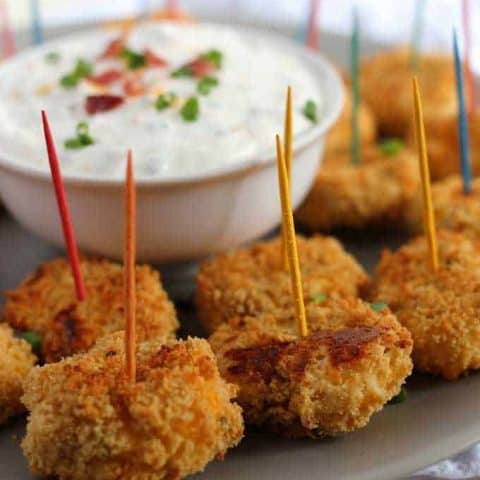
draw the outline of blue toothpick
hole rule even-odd
[[[31,0],[30,3],[31,14],[32,26],[32,31],[33,41],[35,45],[43,44],[43,33],[41,24],[39,0]]]
[[[469,195],[471,192],[471,169],[469,155],[470,151],[469,146],[468,123],[465,107],[465,100],[463,82],[463,71],[459,51],[456,32],[454,29],[453,36],[454,54],[455,62],[456,84],[458,103],[458,127],[460,148],[461,160],[461,167],[463,179],[464,193]]]

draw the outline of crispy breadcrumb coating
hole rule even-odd
[[[375,312],[368,303],[355,298],[343,299],[334,296],[316,305],[310,304],[307,309],[310,332],[307,337],[299,338],[293,331],[294,320],[290,314],[289,321],[270,313],[252,317],[238,318],[220,326],[209,340],[217,357],[220,371],[225,379],[239,386],[238,400],[243,409],[246,423],[269,428],[289,436],[308,436],[313,437],[343,433],[365,426],[373,414],[400,391],[402,385],[412,369],[411,357],[412,341],[409,332],[398,323],[388,308]]]
[[[376,271],[377,279],[375,297],[387,303],[398,319],[411,333],[414,341],[413,360],[417,370],[440,375],[452,381],[469,370],[480,368],[480,318],[479,314],[480,300],[480,244],[461,234],[441,229],[438,233],[439,260],[440,264],[438,272],[432,272],[429,264],[427,240],[424,236],[413,239],[394,253],[387,251],[383,253]]]
[[[456,111],[447,116],[431,117],[425,120],[425,126],[427,137],[427,150],[432,180],[440,180],[450,175],[460,172],[460,152],[458,130],[458,116]],[[468,125],[470,148],[470,153],[469,158],[473,175],[477,176],[480,175],[480,135],[477,134],[480,130],[480,109],[469,114]],[[412,125],[409,137],[409,142],[415,144],[415,133]]]
[[[78,354],[56,363],[34,368],[26,380],[23,401],[30,412],[26,436],[21,445],[34,475],[57,475],[60,479],[79,480],[89,479],[102,480],[126,479],[134,480],[167,479],[180,478],[201,470],[214,458],[223,458],[226,450],[239,442],[243,434],[243,424],[240,407],[231,402],[237,388],[221,379],[211,348],[206,340],[190,338],[185,341],[158,339],[140,343],[137,350],[137,375],[135,384],[128,381],[125,372],[124,333],[118,332],[101,338],[88,353]]]
[[[29,344],[25,340],[14,337],[14,332],[8,325],[0,323],[0,425],[10,417],[25,411],[20,399],[23,393],[22,383],[25,377],[36,362],[36,357],[32,352]]]
[[[212,332],[221,324],[236,316],[246,316],[269,312],[277,308],[285,309],[292,305],[291,286],[290,276],[284,267],[281,240],[277,238],[271,241],[256,244],[251,247],[221,255],[202,264],[197,279],[196,301],[198,316],[207,331]],[[338,241],[332,237],[316,235],[308,239],[297,235],[297,240],[303,283],[305,302],[310,302],[316,295],[338,291],[344,295],[358,296],[366,291],[369,285],[369,278],[363,269],[351,255],[346,252]]]
[[[480,240],[480,178],[472,179],[472,191],[468,194],[464,194],[463,189],[463,181],[459,176],[454,175],[432,185],[432,196],[436,223],[439,228],[444,228],[460,232],[468,236],[474,240]],[[423,227],[423,211],[421,197],[417,196],[412,202],[411,206],[408,210],[408,222],[412,231],[418,233],[422,231]]]
[[[34,331],[42,337],[42,356],[46,362],[57,361],[65,356],[84,351],[91,347],[98,338],[106,334],[120,330],[124,327],[124,283],[122,266],[103,259],[83,258],[81,264],[87,295],[83,302],[77,302],[70,266],[66,259],[59,258],[43,264],[32,274],[25,279],[17,289],[6,292],[7,300],[4,311],[4,320],[17,329]],[[158,272],[147,266],[138,266],[136,271],[137,313],[137,333],[139,341],[174,333],[178,326],[175,310],[162,287]]]
[[[329,231],[336,228],[364,228],[370,226],[395,225],[403,223],[406,206],[416,194],[419,182],[418,162],[412,150],[404,147],[397,153],[390,155],[384,153],[374,145],[361,150],[361,162],[358,166],[352,164],[350,152],[328,158],[319,171],[313,186],[306,199],[295,213],[296,220],[303,226],[313,231]]]
[[[411,64],[410,48],[402,47],[381,52],[363,61],[361,65],[361,74],[360,85],[362,98],[373,111],[382,135],[406,136],[414,119],[413,110],[412,76],[416,74],[418,78],[421,91],[424,118],[427,125],[431,117],[448,116],[456,112],[457,106],[453,60],[451,56],[440,54],[420,54],[418,69],[414,73]]]
[[[344,74],[343,88],[345,99],[343,109],[338,119],[326,136],[324,159],[337,154],[346,152],[350,150],[352,131],[351,127],[352,99],[349,81]],[[371,110],[365,102],[360,102],[358,109],[359,141],[362,146],[370,145],[374,143],[377,135],[377,127],[375,118]]]

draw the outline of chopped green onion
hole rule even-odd
[[[142,67],[146,65],[146,57],[144,54],[136,52],[133,50],[125,47],[119,55],[125,62],[129,69],[134,70]]]
[[[404,142],[398,138],[389,138],[381,141],[378,145],[379,150],[385,155],[392,156],[398,154],[405,146]]]
[[[203,95],[207,95],[210,93],[211,89],[217,86],[219,82],[217,78],[209,76],[206,76],[199,80],[199,81],[197,85],[197,89],[199,93]]]
[[[72,139],[67,139],[64,143],[65,148],[70,149],[79,149],[94,144],[94,139],[90,136],[88,124],[85,122],[78,122],[76,129],[76,137],[70,138]]]
[[[327,295],[324,293],[320,293],[312,295],[312,300],[318,303],[324,302],[327,298]]]
[[[159,96],[156,101],[155,106],[157,110],[163,110],[171,106],[176,99],[177,99],[177,95],[175,93],[171,92],[167,92]]]
[[[223,54],[219,50],[213,49],[212,49],[201,55],[200,58],[201,58],[210,62],[215,65],[217,69],[221,68],[223,59]]]
[[[171,76],[174,78],[186,77],[190,77],[194,75],[190,67],[186,65],[184,65],[171,73]]]
[[[41,350],[42,342],[41,338],[36,332],[32,331],[26,331],[21,333],[21,338],[22,338],[29,343],[32,349],[32,351],[36,352],[40,352]]]
[[[45,60],[47,63],[51,63],[53,64],[58,63],[58,62],[60,59],[60,54],[57,52],[52,52],[54,51],[47,53],[45,56]]]
[[[69,73],[65,75],[61,78],[60,83],[63,87],[67,88],[71,88],[77,86],[78,82],[84,77],[91,75],[93,71],[93,66],[89,63],[83,60],[84,59],[79,59],[74,69]]]
[[[190,97],[183,106],[180,112],[184,120],[187,121],[192,122],[197,120],[199,113],[199,103],[197,97]]]
[[[393,405],[405,402],[406,401],[408,396],[407,391],[404,387],[402,387],[400,393],[395,396],[388,402],[388,405]]]
[[[317,123],[317,108],[316,103],[312,100],[308,100],[305,105],[303,109],[303,113],[305,117],[311,121],[313,123]]]
[[[374,303],[370,303],[370,307],[375,311],[378,312],[387,308],[388,308],[388,305],[386,303],[382,302],[372,302]]]

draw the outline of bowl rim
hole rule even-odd
[[[238,26],[217,22],[202,22],[198,24],[221,28],[232,28],[247,36],[252,35],[257,38],[261,38],[300,56],[312,74],[319,78],[323,85],[331,89],[323,97],[325,109],[319,123],[299,133],[294,136],[294,153],[302,150],[329,130],[338,117],[344,102],[344,92],[340,75],[334,65],[323,55],[313,51],[286,36],[258,27],[242,25]],[[248,159],[209,169],[205,172],[191,174],[149,178],[141,177],[136,179],[136,187],[174,186],[210,182],[226,177],[241,175],[251,171],[271,166],[276,160],[272,151],[262,151]],[[77,38],[84,38],[93,32],[97,34],[103,32],[97,27],[86,29],[72,34],[63,36],[38,46],[28,48],[22,51],[14,57],[3,62],[0,66],[0,75],[5,75],[10,70],[30,56],[35,56],[48,51],[67,40],[73,40]],[[35,166],[9,160],[7,155],[0,150],[0,169],[36,179],[51,182],[51,176],[49,171]],[[66,172],[63,176],[64,185],[79,186],[123,187],[124,180],[120,178],[96,177],[78,175]],[[111,32],[104,31],[106,36]]]

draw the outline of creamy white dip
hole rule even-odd
[[[322,96],[314,76],[302,60],[272,43],[224,26],[199,24],[148,23],[137,26],[126,39],[129,48],[139,52],[147,48],[167,61],[167,67],[144,69],[141,74],[146,93],[133,97],[126,97],[122,105],[110,111],[88,115],[85,110],[86,96],[101,94],[98,84],[82,79],[75,88],[63,88],[58,81],[74,68],[79,57],[93,64],[94,76],[111,69],[126,68],[124,62],[118,59],[98,61],[99,56],[118,33],[98,31],[70,38],[14,60],[15,65],[0,74],[0,117],[2,150],[10,160],[27,163],[46,170],[48,166],[40,120],[40,109],[46,110],[56,142],[64,175],[110,178],[123,178],[127,148],[133,149],[136,178],[160,178],[189,176],[225,165],[249,160],[266,152],[274,153],[274,134],[283,132],[286,87],[291,84],[294,95],[294,132],[298,133],[314,127],[303,111],[306,101],[313,100],[321,118]],[[171,72],[211,49],[222,52],[222,66],[212,74],[219,80],[207,96],[197,93],[198,79],[188,77],[172,78]],[[64,142],[74,136],[78,122],[87,122],[93,144],[77,149],[65,148]],[[185,100],[192,96],[197,96],[200,110],[196,121],[186,122],[180,112]],[[155,102],[161,91],[175,93],[179,99],[171,107],[161,110],[155,109]],[[109,94],[123,94],[122,82],[115,82],[105,88]],[[54,62],[46,60],[46,53],[52,51],[59,58]]]

